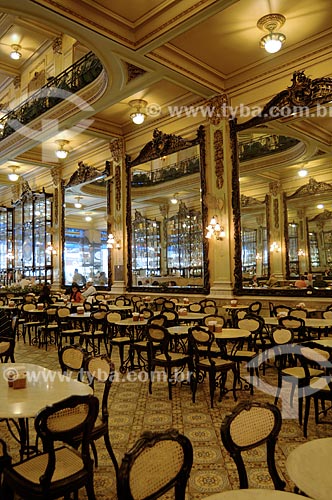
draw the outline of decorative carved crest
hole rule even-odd
[[[242,194],[241,195],[241,208],[243,208],[251,206],[264,205],[265,203],[265,201],[261,201],[253,197],[249,197]]]
[[[249,120],[237,126],[238,131],[269,121],[282,117],[289,116],[294,113],[298,113],[301,106],[304,112],[307,111],[305,108],[311,108],[316,105],[329,102],[332,98],[332,78],[328,77],[319,78],[312,80],[304,74],[304,71],[297,71],[293,73],[291,86],[277,94],[271,101],[265,105],[260,114]]]
[[[153,133],[153,139],[146,144],[141,151],[136,159],[130,162],[130,158],[127,155],[127,165],[132,166],[138,165],[173,153],[190,147],[198,143],[201,136],[204,132],[204,128],[202,126],[198,128],[197,138],[192,140],[187,140],[179,136],[172,134],[166,134],[156,128]]]
[[[332,219],[332,212],[328,210],[325,209],[322,213],[320,213],[311,219],[308,220],[308,222],[319,222],[321,223],[328,220]]]
[[[93,167],[84,164],[82,160],[78,164],[78,169],[73,173],[65,187],[66,188],[84,183],[89,182],[95,181],[105,175],[105,173],[100,171]]]
[[[61,173],[62,167],[58,166],[51,168],[51,175],[53,183],[54,186],[58,186],[61,180]]]
[[[310,178],[308,182],[308,184],[304,185],[299,188],[291,195],[286,198],[289,199],[298,198],[300,197],[324,193],[332,191],[332,185],[324,182],[317,182],[314,178]]]
[[[270,194],[274,196],[277,196],[280,191],[280,182],[278,181],[273,181],[275,182],[271,182],[269,185]]]

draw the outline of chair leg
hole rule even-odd
[[[211,408],[213,408],[214,395],[216,383],[216,376],[214,371],[212,370],[210,370],[209,375],[209,382],[210,396]]]
[[[168,381],[168,385],[169,399],[172,400],[172,389],[171,380],[172,372],[171,367],[168,367],[167,370]]]
[[[233,387],[232,385],[233,398],[235,402],[237,401],[236,388],[237,377],[237,373],[236,366],[233,366],[232,370],[233,374]]]
[[[94,461],[95,467],[98,467],[98,456],[95,443],[92,439],[91,443],[90,443],[94,458]]]
[[[303,428],[303,434],[306,439],[307,437],[307,432],[308,422],[310,411],[311,396],[307,396],[305,399],[305,410]]]
[[[109,434],[107,432],[104,436],[104,440],[106,448],[108,452],[113,463],[116,474],[117,477],[118,475],[118,463],[115,456],[110,440]]]

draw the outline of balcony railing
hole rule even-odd
[[[300,141],[294,138],[280,135],[265,135],[251,141],[243,142],[239,142],[239,158],[240,162],[247,161],[267,155],[275,154],[288,149],[294,146],[300,142]]]
[[[73,94],[77,92],[96,79],[101,72],[103,67],[99,59],[91,52],[86,55],[55,77],[49,80],[47,84],[42,87],[16,107],[3,116],[0,120],[0,140],[5,138],[44,113],[65,99],[69,98]]]
[[[177,163],[172,164],[165,167],[148,172],[142,170],[140,171],[135,171],[132,177],[131,186],[134,187],[140,187],[153,185],[171,180],[195,173],[199,172],[200,166],[199,156],[193,156],[195,157],[188,158]]]

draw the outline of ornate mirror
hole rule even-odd
[[[64,186],[64,206],[63,263],[63,285],[69,285],[76,280],[80,286],[84,285],[87,280],[92,280],[95,286],[106,287],[111,283],[109,253],[107,244],[108,232],[107,218],[109,202],[108,197],[109,165],[106,161],[106,168],[102,171],[79,162],[78,168]]]
[[[194,293],[207,293],[209,288],[207,256],[207,244],[203,235],[207,220],[205,169],[205,137],[204,128],[200,127],[195,138],[190,140],[154,129],[152,140],[145,145],[135,160],[126,157],[127,179],[127,223],[128,245],[128,290],[157,292],[162,291]]]
[[[331,203],[327,199],[326,185],[332,184],[330,165],[332,130],[331,118],[332,78],[319,78],[312,80],[301,71],[294,73],[291,86],[277,95],[257,113],[256,108],[253,119],[243,122],[230,120],[233,173],[233,214],[235,229],[235,285],[234,290],[235,294],[276,295],[296,295],[304,292],[295,289],[294,283],[299,274],[315,272],[322,273],[331,260],[327,253],[322,251],[329,237],[329,222],[324,222],[327,235],[324,243],[313,229],[314,221],[322,222],[324,210],[332,211]],[[265,218],[255,211],[248,230],[248,219],[249,207],[265,207],[266,224],[259,225]],[[257,274],[259,285],[252,291],[248,285],[252,274]],[[300,174],[310,179],[306,188],[302,189],[304,181]],[[273,273],[276,283],[271,289],[269,278]],[[264,252],[259,251],[259,244]]]

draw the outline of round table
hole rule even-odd
[[[313,440],[300,445],[291,452],[286,461],[286,469],[290,478],[302,492],[316,500],[331,500],[332,494],[332,480],[331,467],[332,445],[332,438],[322,438]]]
[[[294,493],[276,490],[268,489],[242,489],[238,490],[230,490],[214,494],[201,500],[297,500],[301,497]]]
[[[47,406],[62,400],[72,395],[85,395],[92,394],[93,390],[89,385],[62,375],[60,371],[56,372],[35,364],[25,363],[2,363],[0,367],[0,418],[18,420],[19,424],[18,428],[20,436],[19,437],[21,448],[21,456],[27,451],[29,455],[29,434],[28,419],[35,417],[40,410]],[[8,373],[13,370],[17,372],[26,372],[26,388],[16,389],[8,386]]]

